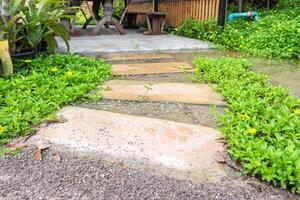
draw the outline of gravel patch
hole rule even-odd
[[[51,148],[47,150],[43,151],[43,161],[37,161],[33,159],[33,148],[27,148],[21,154],[16,157],[4,157],[0,158],[0,198],[4,199],[103,199],[107,200],[114,199],[267,199],[265,200],[299,199],[299,196],[294,195],[284,190],[280,190],[249,177],[243,176],[229,168],[229,175],[223,179],[221,183],[203,182],[199,183],[171,178],[167,176],[163,176],[147,171],[147,172],[136,169],[128,168],[116,163],[107,163],[100,159],[76,155],[69,152],[59,152]],[[58,153],[61,157],[61,161],[55,161],[52,156]]]
[[[192,73],[163,73],[161,74],[152,74],[138,75],[120,76],[115,76],[115,79],[128,80],[144,81],[163,82],[192,82],[191,77],[192,77]]]
[[[216,122],[215,124],[216,116],[212,112],[212,107],[205,105],[195,105],[179,103],[160,102],[138,101],[109,100],[102,100],[95,103],[88,103],[78,106],[82,106],[88,108],[121,113],[140,116],[149,117],[168,120],[185,123],[200,125],[211,127],[216,127]],[[216,107],[216,112],[222,112],[223,107]]]

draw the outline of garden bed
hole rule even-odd
[[[0,77],[0,155],[8,151],[6,147],[10,139],[14,137],[27,135],[34,131],[37,126],[46,121],[56,119],[55,113],[58,109],[71,103],[79,101],[88,98],[92,98],[87,94],[99,84],[105,80],[110,79],[111,75],[111,67],[102,60],[95,60],[71,54],[62,55],[60,54],[51,56],[41,56],[32,60],[23,60],[15,64],[16,73],[9,77]]]
[[[223,114],[219,116],[219,123],[221,127],[221,131],[228,143],[228,152],[240,163],[246,172],[254,176],[260,177],[264,180],[270,182],[283,188],[287,188],[294,192],[300,193],[300,109],[300,102],[287,91],[280,87],[275,87],[271,85],[265,75],[254,73],[249,70],[250,64],[244,60],[224,57],[219,59],[207,58],[199,58],[195,59],[196,69],[196,80],[218,85],[217,90],[222,93],[228,105]]]

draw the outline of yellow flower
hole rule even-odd
[[[295,114],[300,116],[300,109],[295,109],[294,112]]]
[[[257,132],[258,131],[254,128],[250,128],[248,131],[248,133],[252,134],[256,134]]]
[[[5,130],[3,126],[0,125],[0,134],[4,132],[4,130]]]
[[[239,48],[243,48],[242,44],[241,46],[240,44]]]
[[[33,61],[31,60],[24,60],[25,63],[31,63]]]
[[[251,118],[246,114],[241,114],[240,116],[241,120],[247,120]]]
[[[50,70],[50,71],[55,73],[56,72],[58,71],[57,67],[52,67]]]
[[[241,35],[240,38],[241,39],[245,38]]]
[[[65,74],[69,77],[72,77],[73,76],[73,72],[71,71],[69,71]]]

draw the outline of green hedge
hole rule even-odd
[[[111,68],[101,60],[98,61],[75,55],[68,54],[64,55],[59,54],[46,57],[42,56],[32,60],[26,60],[16,64],[17,73],[10,77],[0,77],[0,153],[6,150],[3,145],[7,144],[10,138],[26,135],[32,132],[34,127],[49,119],[53,119],[55,112],[61,107],[76,101],[86,98],[89,91],[94,88],[103,81],[110,78],[111,74]]]
[[[216,24],[215,20],[197,21],[190,19],[184,22],[180,27],[175,30],[175,34],[208,41],[211,41],[226,48],[243,52],[250,55],[267,57],[290,58],[300,58],[300,42],[299,38],[300,32],[300,9],[292,9],[288,11],[273,11],[268,14],[264,13],[259,22],[253,22],[246,20],[239,20],[227,25],[223,31],[219,30]]]
[[[196,79],[200,81],[218,85],[218,91],[220,91],[227,102],[228,106],[219,118],[222,133],[228,142],[228,151],[233,157],[239,161],[246,172],[254,176],[258,176],[265,180],[281,187],[290,189],[294,192],[300,193],[300,104],[298,100],[281,87],[275,87],[270,84],[266,76],[249,71],[249,65],[248,61],[231,58],[211,59],[213,58],[196,58],[194,62],[196,66]]]

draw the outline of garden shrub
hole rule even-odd
[[[300,42],[299,38],[300,32],[300,10],[294,9],[289,10],[273,11],[268,14],[264,13],[259,21],[260,22],[252,22],[248,20],[236,20],[231,24],[227,24],[224,30],[218,30],[215,20],[197,21],[190,19],[184,22],[180,27],[176,29],[175,34],[203,40],[207,41],[211,41],[227,48],[243,52],[250,55],[267,57],[290,58],[300,58]]]
[[[0,153],[4,151],[3,145],[7,144],[10,138],[27,135],[33,131],[34,127],[49,119],[53,119],[55,112],[61,107],[86,98],[90,90],[94,88],[103,81],[110,78],[111,72],[110,66],[106,65],[102,59],[98,61],[76,55],[68,54],[66,55],[58,54],[51,56],[41,56],[33,60],[26,60],[15,64],[17,72],[10,77],[0,77]]]
[[[196,80],[213,84],[217,84],[217,90],[221,92],[225,100],[228,104],[223,114],[219,115],[219,124],[222,132],[228,143],[228,151],[234,158],[240,162],[244,170],[254,176],[260,177],[265,180],[281,187],[290,189],[294,192],[300,193],[300,102],[283,88],[272,86],[265,75],[255,73],[249,70],[249,63],[244,60],[224,57],[219,59],[207,58],[196,58],[194,62],[196,66]]]

